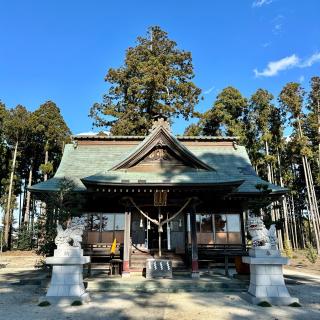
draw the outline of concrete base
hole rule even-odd
[[[285,285],[283,274],[283,265],[288,264],[289,259],[281,256],[279,250],[258,249],[249,250],[249,257],[242,257],[242,261],[250,264],[250,283],[248,291],[248,301],[252,303],[257,304],[263,301],[267,301],[271,304],[278,305],[288,305],[294,302],[298,302],[298,299],[291,297]]]
[[[253,304],[257,305],[260,303],[265,301],[270,303],[271,305],[280,306],[288,306],[293,303],[299,303],[299,299],[298,298],[288,297],[256,297],[252,295],[249,293],[241,293],[240,296],[242,298],[246,301]]]
[[[53,265],[50,285],[44,300],[57,304],[69,304],[76,300],[80,300],[86,302],[89,298],[88,294],[85,292],[85,288],[83,282],[83,264],[90,262],[90,257],[83,256],[83,250],[75,247],[62,247],[64,248],[59,248],[54,251],[54,256],[46,259],[46,263]]]
[[[245,281],[249,281],[250,279],[250,274],[233,274],[233,278],[238,280]]]
[[[199,279],[200,277],[200,273],[198,272],[192,272],[191,275],[192,278],[195,279]]]
[[[121,276],[123,278],[128,278],[132,275],[130,275],[130,271],[122,271]]]
[[[66,306],[70,306],[74,301],[80,301],[83,303],[89,303],[90,301],[90,297],[88,293],[84,293],[83,295],[79,296],[66,296],[62,297],[54,296],[46,296],[42,297],[39,299],[39,303],[46,301],[47,301],[52,305]]]

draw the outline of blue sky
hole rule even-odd
[[[311,76],[320,75],[320,0],[301,1],[295,0],[231,0],[209,1],[173,0],[152,1],[60,0],[32,1],[0,0],[0,98],[9,108],[21,103],[31,111],[47,100],[53,100],[58,104],[67,123],[73,133],[91,131],[92,122],[88,115],[88,111],[94,102],[99,102],[107,87],[104,77],[109,67],[118,67],[122,65],[126,48],[135,44],[136,36],[145,35],[148,26],[159,25],[169,33],[169,37],[177,42],[179,48],[192,52],[195,74],[195,82],[203,91],[204,100],[197,106],[197,110],[204,111],[210,107],[219,91],[229,85],[236,86],[247,98],[259,87],[266,88],[275,95],[279,93],[283,85],[290,81],[300,82],[307,88]],[[181,120],[176,120],[173,128],[175,133],[182,133],[187,123]]]

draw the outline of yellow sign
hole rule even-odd
[[[116,238],[115,238],[112,244],[110,252],[111,254],[115,254],[116,246]]]

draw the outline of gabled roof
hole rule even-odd
[[[233,138],[227,137],[174,137],[165,126],[157,126],[148,137],[118,137],[114,136],[102,137],[76,137],[77,144],[66,144],[61,162],[55,176],[47,181],[33,185],[30,190],[36,192],[58,191],[59,187],[59,181],[65,177],[73,180],[77,191],[87,191],[86,184],[126,185],[166,185],[170,184],[181,185],[203,185],[212,186],[220,184],[235,186],[233,194],[242,195],[252,195],[261,193],[256,186],[262,184],[267,185],[272,194],[286,194],[286,189],[269,183],[261,179],[252,168],[248,155],[244,147],[236,145]],[[147,172],[135,172],[129,169],[138,164],[154,148],[161,146],[161,144],[165,145],[175,157],[185,163],[185,170],[177,172],[168,171],[160,172],[151,171]]]
[[[170,132],[165,125],[160,124],[153,129],[150,135],[145,138],[135,149],[122,160],[110,169],[110,171],[118,170],[123,169],[127,169],[136,165],[142,160],[154,149],[158,147],[162,148],[163,147],[167,148],[174,157],[186,166],[191,168],[209,171],[215,170],[210,166],[198,158],[177,140]]]

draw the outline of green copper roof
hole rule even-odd
[[[118,145],[110,145],[106,144],[98,145],[80,144],[76,147],[71,144],[66,145],[60,165],[54,177],[45,182],[34,185],[30,188],[33,191],[54,191],[58,189],[59,180],[65,177],[72,179],[75,183],[77,191],[84,191],[87,189],[80,179],[99,182],[112,183],[122,183],[129,180],[129,183],[135,184],[144,181],[151,184],[171,183],[178,184],[213,184],[240,183],[236,193],[242,194],[259,192],[256,187],[257,184],[268,184],[268,187],[275,193],[285,193],[286,189],[274,185],[260,179],[252,168],[251,164],[244,146],[216,146],[213,141],[212,146],[208,145],[204,146],[188,146],[188,150],[205,163],[214,169],[214,171],[201,171],[193,170],[176,173],[152,173],[130,172],[121,170],[115,171],[108,171],[122,160],[132,153],[138,146]]]

